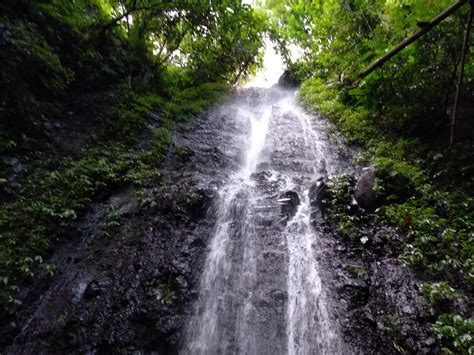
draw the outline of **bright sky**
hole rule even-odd
[[[269,87],[277,83],[280,76],[283,74],[285,66],[282,59],[280,55],[276,53],[273,47],[273,43],[268,39],[265,39],[265,48],[264,63],[263,67],[259,70],[254,78],[244,85],[247,87]]]

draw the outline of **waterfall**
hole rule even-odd
[[[347,169],[331,146],[324,131],[325,121],[304,111],[295,101],[295,90],[273,87],[269,88],[247,88],[231,101],[220,106],[221,118],[242,129],[236,129],[235,145],[240,152],[239,166],[221,188],[215,206],[217,216],[214,231],[211,237],[199,285],[199,294],[186,326],[180,354],[343,354],[350,353],[341,340],[335,316],[331,311],[328,280],[324,275],[320,261],[324,256],[323,245],[319,242],[325,235],[310,223],[311,212],[308,191],[318,176],[333,176]],[[294,206],[294,212],[286,215],[281,205],[290,199],[281,196],[288,191],[299,197],[299,205]]]

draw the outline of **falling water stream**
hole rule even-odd
[[[348,169],[331,146],[324,131],[327,122],[304,111],[297,103],[295,90],[275,87],[246,88],[234,99],[218,107],[223,118],[236,125],[235,144],[240,153],[239,166],[220,189],[216,205],[217,220],[211,237],[199,287],[199,295],[186,327],[181,354],[348,354],[341,339],[327,292],[328,278],[321,268],[321,261],[324,256],[321,240],[324,236],[322,231],[311,224],[312,212],[309,199],[309,189],[319,177],[333,176]],[[283,194],[289,190],[298,194],[300,202],[289,215],[282,214],[282,205],[288,203]],[[260,84],[268,84],[273,74],[259,76]]]

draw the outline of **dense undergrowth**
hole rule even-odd
[[[308,108],[333,120],[350,143],[363,146],[366,151],[358,157],[360,165],[374,165],[376,176],[376,190],[379,207],[376,213],[383,222],[396,226],[406,237],[403,253],[399,256],[400,260],[425,273],[430,281],[422,285],[423,293],[430,304],[440,313],[450,307],[438,307],[456,298],[468,299],[474,290],[474,214],[474,199],[471,194],[473,181],[472,146],[471,142],[461,142],[450,148],[437,147],[415,136],[402,135],[395,130],[387,131],[380,112],[365,105],[343,100],[345,96],[344,88],[326,85],[319,79],[305,80],[300,89],[300,99]],[[455,314],[441,314],[432,329],[445,346],[445,352],[456,352],[467,353],[472,350],[473,342],[474,321]],[[332,214],[338,223],[341,234],[349,238],[355,238],[362,217],[348,213],[347,206],[350,200],[349,190],[350,182],[348,176],[343,176],[330,183],[333,194],[331,202]],[[405,115],[412,115],[407,108]]]
[[[414,267],[426,282],[421,287],[423,296],[432,306],[437,318],[431,328],[446,353],[472,353],[474,349],[474,322],[470,314],[453,305],[466,302],[469,308],[474,287],[474,199],[472,195],[474,166],[472,136],[472,105],[474,66],[472,46],[467,54],[464,85],[461,91],[461,107],[465,114],[460,116],[455,127],[455,145],[448,147],[449,129],[463,37],[469,6],[464,7],[363,80],[354,80],[366,67],[392,47],[450,5],[453,1],[370,1],[348,2],[344,1],[296,2],[288,6],[284,1],[273,0],[266,3],[273,16],[273,34],[295,77],[302,81],[299,98],[308,108],[333,120],[349,142],[366,148],[359,158],[359,164],[373,166],[376,174],[377,220],[395,226],[404,237],[403,249],[398,259]],[[354,212],[349,207],[352,182],[350,177],[343,176],[331,182],[330,206],[342,236],[356,239],[359,226],[371,218]],[[301,59],[292,61],[289,43],[300,47]]]
[[[55,266],[46,262],[53,245],[73,237],[73,227],[94,201],[102,201],[119,189],[131,184],[138,189],[159,177],[158,167],[166,156],[174,127],[186,124],[190,118],[207,108],[228,92],[230,85],[254,70],[259,62],[263,19],[249,7],[235,1],[213,2],[189,2],[81,0],[77,1],[10,0],[0,3],[0,169],[0,322],[19,307],[22,288],[39,275],[55,275]]]

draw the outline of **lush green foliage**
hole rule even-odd
[[[366,150],[359,158],[361,163],[375,165],[379,220],[396,226],[405,237],[404,250],[399,259],[426,273],[433,282],[422,285],[423,294],[432,305],[437,307],[464,294],[472,294],[474,270],[474,236],[472,232],[474,225],[472,190],[473,152],[471,141],[463,141],[448,149],[447,144],[448,107],[453,104],[454,82],[459,66],[464,25],[467,16],[468,6],[450,17],[422,38],[404,50],[383,66],[358,83],[353,81],[366,67],[396,44],[417,30],[417,22],[429,20],[454,2],[450,0],[430,1],[403,0],[399,1],[345,1],[327,0],[310,2],[270,0],[266,4],[273,14],[273,34],[295,75],[303,80],[300,90],[300,99],[308,108],[334,120],[349,142],[363,146]],[[434,328],[447,351],[468,352],[471,346],[472,332],[471,322],[454,315],[441,317]],[[347,177],[342,177],[331,184],[332,215],[339,224],[341,235],[356,235],[358,219],[347,207],[349,203]],[[466,77],[463,93],[464,98],[472,96],[474,72],[473,50],[471,46],[465,71]],[[290,43],[301,47],[302,57],[297,61],[291,60]],[[465,106],[469,108],[469,103],[463,100]],[[466,125],[472,130],[472,122]]]
[[[348,84],[371,63],[404,38],[418,30],[417,22],[428,21],[452,4],[453,0],[431,1],[406,0],[400,1],[343,1],[335,0],[286,2],[279,0],[271,0],[266,3],[273,13],[273,33],[288,61],[301,78],[318,78],[337,85]],[[357,87],[345,86],[343,96],[353,103],[362,103],[365,108],[370,108],[377,116],[375,122],[384,132],[403,134],[424,133],[443,126],[447,123],[446,110],[453,96],[455,71],[458,67],[468,6],[450,17],[415,43],[401,52],[381,69],[374,72],[362,81]],[[292,60],[287,48],[289,44],[298,44],[304,56],[298,61]],[[474,61],[468,61],[466,72],[468,90],[472,90],[474,74]],[[468,57],[472,58],[474,52],[472,48]]]
[[[446,173],[452,169],[451,163],[459,161],[457,157],[462,147],[455,150],[428,151],[428,147],[416,139],[389,138],[371,122],[371,111],[359,106],[351,106],[344,104],[334,88],[324,86],[319,80],[309,80],[302,85],[300,92],[301,100],[311,108],[334,119],[342,131],[350,141],[364,145],[367,149],[364,159],[376,164],[377,184],[377,191],[383,205],[380,211],[385,220],[397,226],[409,235],[402,258],[411,264],[422,268],[433,274],[444,275],[457,275],[469,283],[472,283],[473,268],[472,250],[473,246],[472,231],[473,224],[472,207],[472,198],[462,192],[472,184],[466,175],[453,173],[449,182]],[[344,207],[335,210],[338,215],[348,214]],[[472,168],[472,164],[463,160],[466,165],[461,165],[467,171]],[[345,199],[339,206],[347,206],[349,199]],[[438,164],[441,157],[447,163]],[[346,219],[355,218],[347,215]],[[453,157],[450,162],[447,156]],[[341,190],[336,186],[336,191]]]
[[[431,328],[437,336],[445,345],[443,351],[448,354],[454,354],[458,353],[465,354],[472,354],[474,350],[474,320],[470,319],[463,319],[461,316],[452,314],[442,314]]]
[[[240,77],[255,69],[259,57],[258,52],[262,45],[262,34],[266,27],[265,19],[248,5],[244,5],[239,1],[235,0],[176,2],[169,2],[158,0],[128,0],[124,1],[112,1],[115,5],[115,16],[108,26],[120,24],[127,33],[133,40],[132,44],[148,54],[158,66],[162,66],[167,63],[171,63],[180,67],[185,68],[195,82],[220,81],[236,82]]]
[[[259,62],[265,19],[250,7],[233,0],[204,2],[166,2],[159,0],[138,0],[120,1],[112,0],[46,1],[13,0],[2,3],[0,47],[2,54],[0,65],[3,69],[0,74],[2,131],[13,131],[20,134],[40,129],[44,117],[49,115],[52,104],[65,99],[66,95],[93,89],[102,91],[122,82],[135,89],[157,90],[168,96],[175,86],[181,90],[208,82],[224,82],[233,83],[254,70]]]
[[[260,49],[266,19],[261,14],[235,0],[215,1],[105,0],[5,0],[0,3],[0,201],[0,318],[16,307],[19,287],[43,269],[48,274],[54,274],[54,267],[46,262],[51,246],[58,241],[67,239],[72,227],[93,201],[102,200],[124,184],[139,187],[157,177],[160,163],[165,159],[172,137],[172,129],[177,124],[185,124],[188,119],[206,109],[227,92],[231,84],[253,72],[260,61]],[[72,131],[80,138],[71,152],[65,153],[49,142],[55,137],[61,143],[60,131],[55,126]],[[112,209],[107,224],[111,228],[119,224],[120,216]],[[154,127],[150,133],[147,127],[150,123]]]
[[[324,202],[328,204],[331,216],[335,222],[337,222],[339,231],[341,235],[348,238],[357,235],[356,224],[358,217],[352,214],[350,210],[351,188],[350,177],[347,175],[343,175],[328,182],[329,193]]]
[[[455,290],[446,282],[439,282],[435,283],[424,283],[421,288],[424,296],[429,302],[433,307],[440,303],[455,298],[456,294]]]
[[[384,320],[384,332],[390,340],[394,349],[399,353],[405,353],[405,351],[399,344],[399,339],[398,339],[401,327],[402,327],[402,320],[395,314],[388,314]]]

